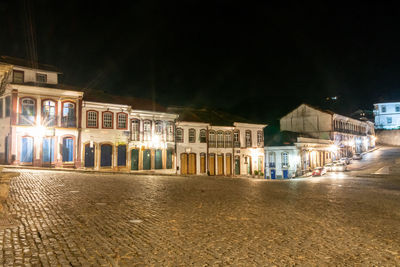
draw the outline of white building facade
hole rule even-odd
[[[358,120],[328,111],[318,109],[306,104],[303,104],[288,114],[281,118],[280,123],[280,127],[281,131],[288,131],[300,133],[305,133],[316,139],[324,139],[334,141],[334,144],[339,147],[339,152],[341,156],[351,157],[355,153],[361,153],[375,147],[375,132],[372,122]]]
[[[400,129],[400,102],[388,102],[386,103],[380,103],[374,104],[375,127],[377,129]]]

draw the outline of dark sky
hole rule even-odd
[[[1,1],[0,6],[0,54],[26,58],[37,58],[40,62],[55,65],[64,71],[62,79],[64,83],[103,90],[108,92],[151,98],[164,105],[184,105],[216,107],[257,121],[271,123],[300,103],[305,102],[323,107],[327,105],[325,98],[329,96],[340,96],[334,107],[344,114],[362,108],[372,109],[372,104],[382,98],[399,99],[400,65],[400,16],[398,6],[388,3],[382,4],[355,3],[340,4],[337,0],[329,4],[322,2],[307,5],[302,1],[280,4],[272,4],[268,1],[157,1],[153,0],[137,1],[39,1]]]

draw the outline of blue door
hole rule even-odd
[[[118,166],[126,166],[126,145],[119,145],[118,148],[118,155],[117,162]]]
[[[276,179],[276,170],[275,169],[271,169],[270,173],[271,171],[271,179]]]
[[[24,137],[22,138],[21,147],[21,157],[20,161],[23,163],[33,163],[33,138],[31,137]]]
[[[42,151],[42,155],[43,155],[42,159],[43,163],[46,163],[51,164],[51,162],[54,162],[54,139],[52,138],[44,138],[43,140]]]
[[[62,158],[63,162],[73,162],[73,139],[71,138],[64,138],[63,141]]]
[[[103,167],[111,167],[112,165],[112,146],[110,145],[105,144],[101,146],[101,159],[100,166]]]
[[[286,179],[288,178],[288,170],[283,170],[283,178]]]

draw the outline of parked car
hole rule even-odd
[[[359,153],[357,153],[353,155],[353,159],[356,160],[361,160],[362,159],[362,155]]]
[[[351,163],[351,159],[347,157],[344,157],[339,160],[339,161],[344,163],[348,165],[349,164]]]
[[[333,166],[334,168],[334,163],[329,163],[325,165],[324,168],[325,168],[327,172],[330,171],[332,171]]]
[[[347,168],[346,164],[342,163],[336,163],[338,164],[334,164],[333,168],[332,166],[332,171],[337,172],[342,172],[347,170]]]
[[[326,169],[323,167],[318,167],[314,169],[312,173],[312,176],[321,176],[325,174],[326,173]]]

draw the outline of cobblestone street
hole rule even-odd
[[[288,181],[269,181],[233,178],[154,176],[95,174],[53,171],[19,170],[22,175],[12,180],[8,209],[20,225],[0,230],[0,244],[3,252],[0,256],[0,263],[5,265],[82,266],[146,266],[150,265],[167,266],[220,266],[303,265],[400,265],[400,178],[335,178],[331,177],[300,179]]]

